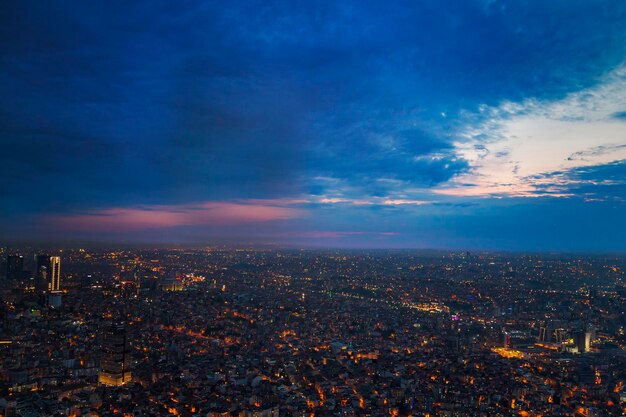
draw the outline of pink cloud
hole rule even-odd
[[[335,239],[358,235],[364,235],[383,236],[387,237],[390,236],[394,236],[398,234],[394,232],[370,232],[348,231],[305,231],[305,232],[292,233],[293,236],[311,238],[316,238],[325,239],[323,238]]]
[[[51,215],[46,218],[46,223],[59,228],[82,231],[131,231],[182,226],[205,225],[230,225],[291,219],[306,216],[306,211],[288,206],[294,202],[282,200],[249,200],[236,202],[207,202],[194,204],[172,205],[150,205],[127,208],[111,208],[72,214]]]

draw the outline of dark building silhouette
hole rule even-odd
[[[591,332],[587,331],[585,328],[574,333],[574,341],[579,353],[584,353],[589,352],[591,343]]]
[[[18,280],[23,278],[24,272],[24,259],[22,255],[9,255],[7,259],[7,264],[6,275],[7,279],[13,281]]]
[[[98,380],[101,384],[117,386],[122,385],[130,381],[131,377],[130,366],[130,342],[124,323],[114,323],[106,326],[102,333],[102,352],[99,377]]]
[[[48,275],[50,270],[50,255],[40,254],[35,256],[36,269],[35,270],[35,290],[39,293],[46,292],[47,288]]]

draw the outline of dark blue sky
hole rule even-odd
[[[244,1],[48,2],[19,0],[0,3],[0,235],[4,240],[78,240],[188,242],[254,242],[321,246],[626,251],[626,3],[620,0],[595,2],[570,0],[545,2],[482,0],[381,2],[367,1]]]

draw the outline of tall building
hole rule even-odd
[[[50,255],[40,254],[35,256],[36,267],[35,274],[35,290],[39,293],[43,293],[47,291],[48,283],[48,276],[50,269]]]
[[[35,278],[35,287],[38,292],[60,291],[60,266],[61,258],[58,256],[52,256],[40,254],[36,256],[36,264],[37,266]]]
[[[6,276],[8,280],[14,281],[22,278],[23,276],[24,264],[24,260],[22,255],[9,255],[7,259],[7,267]]]
[[[60,268],[61,258],[58,256],[52,256],[49,261],[50,269],[50,274],[48,284],[48,291],[60,291]]]
[[[131,377],[130,366],[130,343],[124,323],[114,323],[106,326],[102,334],[102,352],[99,377],[98,381],[102,384],[116,386],[122,385],[130,381]]]
[[[574,333],[574,341],[579,353],[585,353],[590,350],[591,340],[591,332],[587,331],[583,329]]]

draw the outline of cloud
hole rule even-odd
[[[622,119],[626,119],[626,111],[621,111],[613,114],[612,117],[619,120]]]
[[[403,199],[373,197],[366,199],[356,199],[332,197],[323,197],[310,200],[313,202],[324,204],[347,204],[355,206],[419,206],[433,204],[433,201],[425,200]]]
[[[625,1],[554,0],[539,7],[530,2],[452,0],[444,6],[437,0],[387,2],[347,0],[304,2],[245,0],[230,2],[189,1],[182,5],[160,0],[134,2],[121,8],[112,2],[59,2],[1,2],[0,14],[0,235],[26,238],[40,234],[38,219],[56,220],[66,228],[83,226],[82,236],[102,238],[110,227],[130,227],[134,220],[145,230],[110,234],[110,238],[201,240],[210,237],[272,236],[291,230],[419,230],[430,222],[437,224],[423,238],[426,243],[448,230],[454,243],[462,241],[447,216],[495,204],[502,200],[461,198],[457,196],[579,195],[585,199],[618,198],[619,186],[616,171],[600,169],[584,174],[575,167],[597,167],[619,154],[623,142],[597,136],[624,122],[625,105],[608,108],[580,105],[610,99],[622,88],[609,77],[598,78],[626,57]],[[556,152],[523,137],[560,131],[576,140],[591,118],[596,141],[554,141]],[[372,241],[369,235],[351,235],[340,240],[355,245]],[[563,159],[563,164],[543,163],[552,157]],[[58,239],[59,233],[49,233],[45,238]],[[571,112],[578,105],[585,111]]]
[[[44,218],[44,223],[53,228],[73,232],[126,232],[153,229],[169,228],[183,226],[197,226],[208,225],[219,226],[276,221],[302,217],[306,215],[306,211],[288,206],[294,203],[293,201],[256,201],[252,200],[247,202],[208,202],[193,204],[171,205],[155,205],[126,208],[110,208],[71,214],[49,215]]]
[[[460,139],[454,143],[456,155],[470,164],[468,172],[457,176],[449,183],[435,190],[435,193],[459,196],[511,196],[526,197],[549,196],[557,197],[570,196],[569,186],[576,182],[564,173],[577,168],[601,165],[626,159],[626,121],[617,119],[613,116],[617,111],[626,107],[626,67],[619,67],[603,77],[596,86],[571,93],[558,100],[527,99],[521,102],[504,102],[496,107],[482,106],[478,114],[468,114],[464,125],[460,130]]]
[[[381,238],[398,236],[400,234],[396,232],[373,232],[351,231],[304,231],[300,232],[295,232],[287,234],[287,236],[295,238],[329,239],[339,239],[348,237],[363,236],[372,236]]]

